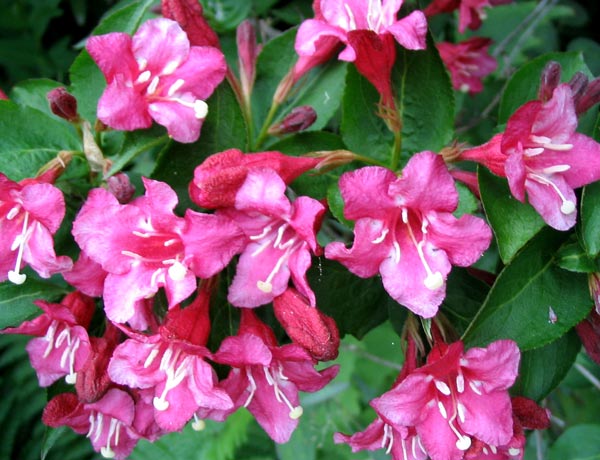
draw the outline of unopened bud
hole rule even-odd
[[[212,46],[220,49],[220,45],[218,37],[214,30],[210,26],[204,17],[202,6],[198,0],[161,0],[161,9],[163,16],[169,19],[175,20],[187,34],[191,45],[196,46]]]
[[[580,100],[586,91],[587,86],[589,81],[587,76],[581,72],[576,72],[568,83],[571,89],[573,101],[576,107]]]
[[[268,133],[272,135],[277,135],[288,134],[302,131],[308,128],[316,121],[317,117],[316,111],[310,106],[300,106],[294,108],[281,122],[273,125],[269,128]]]
[[[558,62],[554,61],[549,61],[546,65],[542,72],[540,86],[538,94],[538,99],[544,102],[550,100],[552,97],[553,92],[560,82],[561,74],[561,66]]]
[[[586,112],[595,105],[600,102],[600,78],[597,78],[590,82],[587,86],[584,92],[579,99],[575,101],[576,108],[576,112],[578,115],[582,114]]]
[[[52,90],[47,93],[47,98],[49,102],[51,111],[56,115],[70,122],[75,122],[79,121],[79,116],[77,110],[77,101],[74,96],[68,93],[66,89],[62,87],[59,87]]]
[[[57,156],[44,165],[38,172],[36,179],[42,182],[50,183],[54,183],[64,171],[72,159],[73,153],[69,151],[59,151]]]
[[[325,172],[339,166],[347,164],[360,158],[357,155],[350,151],[342,149],[337,150],[327,151],[316,151],[306,154],[311,157],[320,159],[320,160],[314,169],[320,172]]]
[[[293,342],[302,347],[314,358],[320,361],[327,361],[337,358],[340,341],[338,328],[334,320],[309,304],[306,298],[293,288],[288,288],[284,293],[274,299],[273,304],[275,316]]]
[[[120,172],[116,174],[111,176],[106,179],[107,187],[110,193],[114,195],[121,204],[126,204],[130,202],[133,197],[135,193],[135,187],[131,183],[130,178],[124,173]]]
[[[246,100],[249,101],[255,79],[256,65],[257,57],[261,48],[257,45],[255,31],[254,27],[251,21],[245,19],[238,27],[236,37],[238,51],[238,55],[240,78],[243,93]]]

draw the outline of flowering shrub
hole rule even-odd
[[[403,0],[226,1],[136,0],[119,3],[104,16],[69,69],[68,85],[47,79],[20,81],[0,96],[0,346],[22,351],[35,371],[28,379],[49,391],[36,417],[48,426],[41,457],[90,458],[93,450],[106,458],[391,458],[395,460],[430,460],[563,458],[570,448],[590,457],[599,453],[597,445],[576,442],[580,427],[565,426],[565,378],[572,368],[597,386],[600,333],[600,115],[600,82],[589,69],[599,65],[587,52],[556,52],[537,36],[538,28],[557,33],[550,19],[572,11],[553,2],[434,0],[422,6]],[[599,438],[600,424],[586,426],[588,439]],[[8,456],[28,459],[17,445]],[[18,335],[33,336],[21,349]]]

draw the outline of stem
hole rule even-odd
[[[368,157],[367,157],[353,153],[354,157],[355,160],[360,161],[364,163],[373,165],[385,167],[387,168],[386,164],[375,159]]]
[[[377,356],[360,349],[356,345],[350,344],[342,344],[341,348],[357,354],[373,362],[395,370],[401,370],[402,366],[396,363],[380,358]]]
[[[228,66],[226,77],[235,95],[241,110],[245,122],[248,139],[248,143],[251,143],[254,136],[254,126],[251,107],[250,95],[243,94],[239,81]]]
[[[599,380],[586,368],[582,365],[578,363],[575,363],[574,368],[578,371],[594,386],[599,390],[600,390],[600,380]]]
[[[279,103],[273,101],[269,111],[260,131],[258,136],[254,145],[254,150],[258,150],[264,141],[267,135],[268,130],[271,125],[275,115],[279,107]]]
[[[125,166],[139,155],[144,152],[154,147],[169,141],[168,135],[163,135],[143,145],[136,150],[134,150],[132,154],[128,155],[123,163],[117,160],[113,164],[111,168],[104,176],[105,179],[112,176],[122,170]]]
[[[542,436],[540,431],[536,429],[535,433],[536,445],[536,456],[537,460],[544,460],[543,450],[542,441]]]
[[[390,165],[390,169],[395,172],[398,167],[400,161],[400,157],[402,146],[402,135],[400,131],[394,131],[394,141],[391,154]]]

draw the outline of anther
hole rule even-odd
[[[271,283],[267,281],[263,281],[259,280],[256,284],[258,289],[265,293],[271,293],[273,288],[272,283]]]
[[[182,281],[185,277],[187,273],[187,269],[181,262],[177,261],[176,261],[169,267],[168,272],[169,276],[172,280],[177,281]]]
[[[516,456],[520,455],[521,451],[520,449],[516,448],[509,448],[508,450],[508,454],[512,456]]]
[[[172,97],[185,83],[185,80],[181,79],[177,79],[169,88],[167,93],[168,97]]]
[[[196,414],[194,413],[193,418],[194,416],[194,421],[191,425],[193,430],[198,432],[202,431],[206,428],[206,424],[204,420],[198,418]]]
[[[13,283],[19,285],[23,284],[26,280],[26,275],[20,272],[24,250],[24,247],[27,241],[29,235],[28,228],[28,223],[29,213],[26,211],[24,218],[22,230],[21,234],[16,237],[11,247],[11,251],[18,249],[15,265],[15,269],[8,272],[8,279]]]
[[[167,64],[163,69],[161,73],[163,74],[161,75],[167,75],[171,74],[179,67],[180,63],[179,61],[171,61],[167,63]]]
[[[447,411],[441,401],[438,401],[438,408],[440,413],[444,419],[447,419],[448,417]]]
[[[205,101],[199,99],[195,101],[193,105],[195,117],[198,119],[205,119],[208,113],[208,106]]]
[[[160,81],[159,77],[157,76],[155,76],[152,80],[146,91],[147,91],[147,94],[153,94],[156,90]]]
[[[146,70],[140,74],[137,79],[137,83],[144,83],[150,80],[151,76],[152,76],[150,71],[148,70]]]
[[[437,389],[443,394],[447,396],[451,395],[451,391],[449,387],[446,383],[442,381],[436,380],[434,383]]]

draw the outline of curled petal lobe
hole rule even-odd
[[[122,75],[122,80],[132,80],[137,73],[137,64],[134,56],[132,52],[132,41],[130,36],[124,33],[118,32],[103,35],[90,37],[87,41],[86,46],[87,51],[98,65],[100,69],[104,74],[106,79],[109,83],[117,77],[117,75]],[[119,56],[118,61],[113,57]]]
[[[424,50],[426,47],[427,21],[425,16],[422,11],[413,11],[412,13],[393,24],[386,30],[391,33],[399,44],[405,48],[411,50]]]

